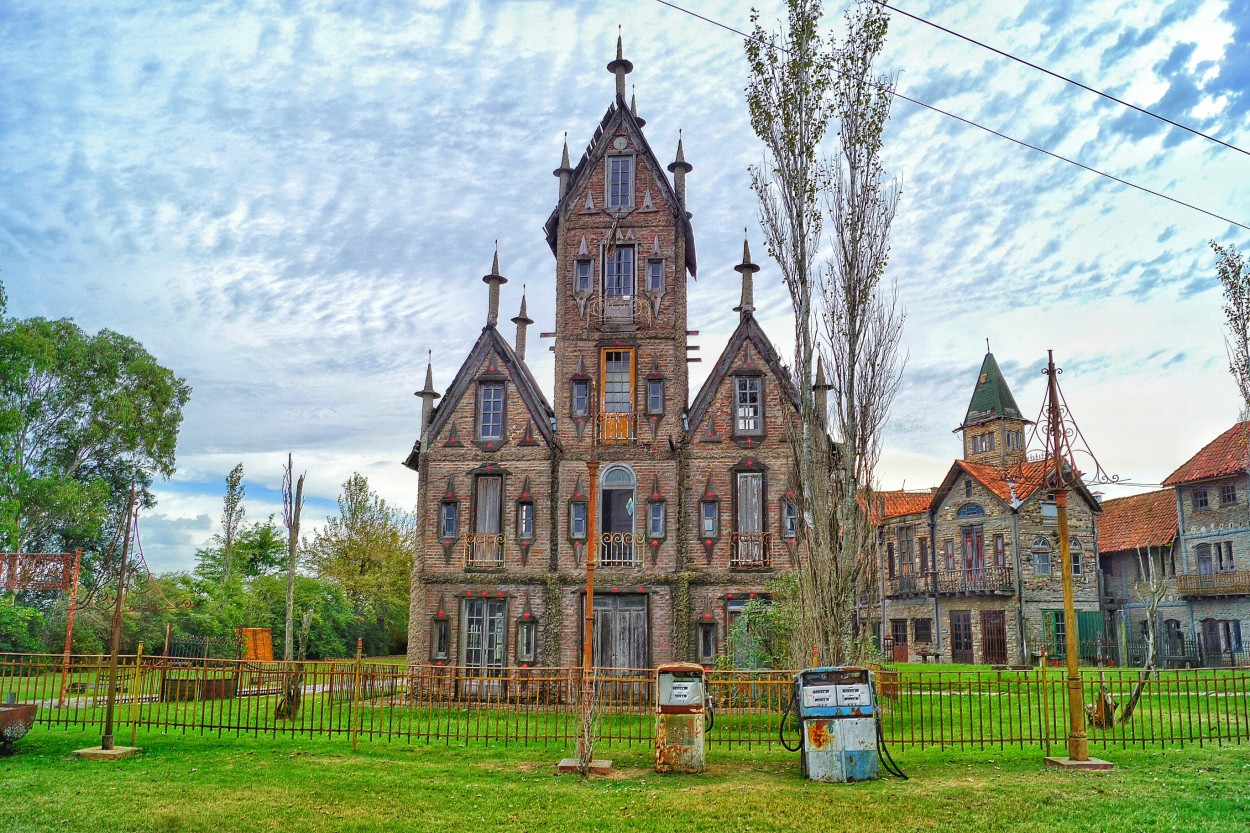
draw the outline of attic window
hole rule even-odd
[[[607,158],[607,175],[606,179],[607,191],[607,208],[627,208],[633,206],[633,170],[634,156],[611,156]]]
[[[976,503],[966,503],[957,510],[957,517],[961,518],[980,517],[986,514],[984,507]]]
[[[734,431],[735,435],[763,435],[761,381],[759,376],[735,376],[735,412]]]
[[[501,439],[503,435],[504,399],[504,383],[484,383],[479,386],[478,409],[479,416],[478,425],[478,438],[482,440],[494,440]]]

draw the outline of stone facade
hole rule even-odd
[[[544,228],[555,259],[556,305],[554,407],[535,383],[524,361],[526,316],[523,305],[513,346],[497,330],[498,289],[506,280],[496,267],[484,279],[491,287],[487,325],[439,404],[428,372],[422,434],[406,464],[418,472],[419,515],[409,634],[409,662],[462,667],[493,675],[530,666],[577,665],[581,663],[587,559],[597,555],[594,651],[599,666],[640,668],[678,659],[709,663],[724,650],[733,617],[751,599],[766,595],[770,577],[798,566],[785,423],[795,406],[784,368],[753,315],[749,278],[756,269],[745,252],[739,325],[693,403],[688,388],[687,278],[696,272],[693,229],[684,203],[686,164],[680,140],[670,180],[642,134],[643,122],[624,104],[621,78],[630,65],[617,56],[618,93],[577,165],[560,164],[558,202]]]

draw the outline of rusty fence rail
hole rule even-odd
[[[580,671],[571,668],[487,669],[396,665],[348,660],[295,663],[123,656],[116,689],[118,732],[184,732],[437,743],[487,743],[570,746],[578,736],[581,718]],[[1059,670],[930,671],[904,667],[882,671],[876,676],[884,737],[894,747],[1063,749],[1066,740],[1067,688]],[[1093,703],[1103,688],[1118,705],[1115,722],[1088,728],[1091,747],[1250,743],[1250,668],[1161,670],[1143,679],[1139,671],[1121,669],[1085,674],[1085,702]],[[75,655],[67,667],[60,655],[0,655],[0,696],[39,704],[37,726],[85,729],[102,726],[108,689],[107,657]],[[791,696],[793,672],[713,670],[709,676],[709,690],[716,715],[708,744],[751,747],[777,744],[782,714]],[[650,745],[654,738],[654,678],[650,670],[609,669],[597,674],[594,709],[602,744]],[[1140,685],[1132,718],[1118,719]]]

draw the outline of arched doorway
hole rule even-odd
[[[635,566],[635,548],[634,533],[636,478],[629,466],[622,464],[615,464],[608,467],[601,476],[600,566],[607,568],[629,568]]]

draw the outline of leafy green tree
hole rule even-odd
[[[307,647],[307,658],[318,659],[350,656],[354,650],[356,639],[360,632],[360,621],[351,603],[337,583],[306,576],[296,576],[293,595],[296,629],[305,612],[312,614]],[[271,628],[276,645],[285,634],[287,581],[285,576],[265,575],[259,577],[250,585],[247,598],[246,619],[251,626]]]
[[[190,388],[131,338],[106,329],[90,336],[71,320],[21,319],[9,317],[0,313],[0,546],[11,551],[72,549],[76,542],[100,540],[109,521],[118,522],[129,485],[135,482],[145,493],[145,505],[152,502],[146,490],[155,476],[169,477],[174,472],[176,439]]]
[[[415,521],[412,515],[394,508],[370,490],[365,476],[355,472],[343,485],[343,492],[338,501],[340,516],[328,518],[326,524],[305,547],[308,563],[318,577],[334,581],[341,587],[361,620],[363,638],[370,653],[390,652],[402,646],[406,637],[412,552],[415,545]]]
[[[42,636],[45,624],[43,615],[39,610],[3,601],[0,601],[0,652],[17,653],[41,653],[45,651]]]
[[[1246,269],[1245,256],[1233,245],[1223,246],[1211,240],[1211,246],[1217,257],[1217,275],[1220,281],[1225,301],[1223,309],[1228,333],[1226,345],[1230,363],[1230,370],[1236,382],[1242,399],[1243,419],[1250,419],[1250,269]]]

